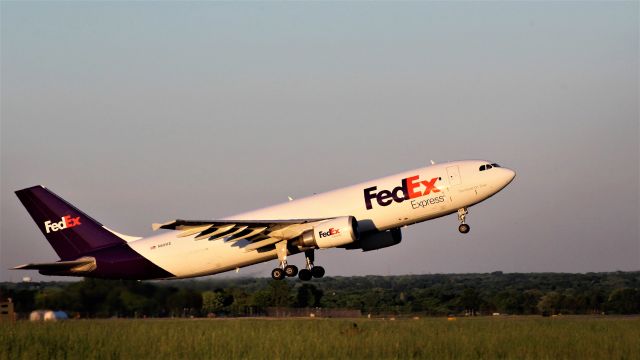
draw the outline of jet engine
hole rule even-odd
[[[361,249],[365,252],[384,248],[399,244],[402,238],[401,230],[398,228],[389,230],[364,233],[357,242],[352,243],[345,246],[346,249]]]
[[[314,228],[303,233],[298,240],[297,245],[302,248],[328,248],[341,246],[356,242],[359,238],[358,224],[356,220],[353,216],[344,216],[322,222],[314,227]]]

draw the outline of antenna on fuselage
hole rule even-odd
[[[435,165],[437,163],[433,160],[430,160],[431,165]]]

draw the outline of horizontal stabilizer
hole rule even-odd
[[[91,257],[86,257],[75,260],[69,261],[61,261],[50,263],[34,263],[21,265],[11,269],[13,270],[38,270],[46,272],[87,272],[96,268],[95,258]]]

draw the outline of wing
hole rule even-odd
[[[222,240],[226,242],[236,243],[240,240],[246,239],[250,242],[242,247],[247,251],[258,250],[284,240],[288,240],[299,236],[305,231],[322,222],[332,218],[323,218],[321,219],[299,219],[275,220],[175,220],[162,224],[152,224],[153,230],[164,229],[182,231],[176,237],[185,237],[195,235],[194,240],[202,240],[206,239],[210,241]]]

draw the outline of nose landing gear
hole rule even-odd
[[[470,227],[469,225],[465,223],[466,216],[468,213],[468,211],[466,207],[458,210],[458,219],[460,222],[460,224],[458,228],[459,232],[465,234],[469,232],[470,231]]]

